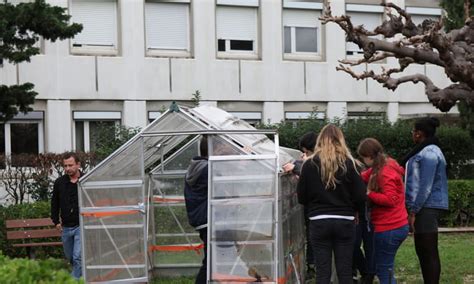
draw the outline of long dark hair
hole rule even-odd
[[[376,192],[380,192],[383,190],[379,186],[377,182],[378,176],[381,170],[386,163],[387,158],[384,152],[384,148],[379,141],[373,138],[367,138],[362,140],[359,145],[357,151],[360,156],[373,159],[372,170],[371,178],[369,179],[368,188],[372,191]]]

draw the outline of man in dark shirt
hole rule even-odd
[[[200,238],[204,245],[204,256],[201,267],[196,278],[195,284],[203,284],[207,283],[207,238],[208,192],[208,153],[207,136],[203,136],[200,142],[200,156],[195,157],[192,159],[187,171],[185,179],[185,187],[184,192],[186,209],[190,225],[194,227],[199,233]]]
[[[81,175],[80,168],[80,161],[75,153],[66,153],[63,157],[63,164],[66,174],[58,178],[54,184],[51,205],[51,218],[57,229],[62,231],[62,238],[64,253],[67,259],[73,266],[72,276],[78,280],[82,275],[81,260],[81,245],[79,221],[79,215],[78,192],[77,183]]]

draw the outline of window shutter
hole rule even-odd
[[[146,34],[147,48],[152,49],[165,49],[188,50],[190,45],[188,44],[189,38],[189,4],[183,3],[165,3],[147,2],[145,8]]]
[[[257,39],[257,8],[235,7],[217,6],[217,39],[242,40],[251,40],[255,42]]]
[[[284,26],[301,27],[320,27],[320,23],[319,19],[318,19],[321,15],[320,11],[310,10],[296,10],[284,9],[283,14],[283,22]]]
[[[83,25],[83,29],[81,33],[75,36],[72,40],[73,45],[113,46],[116,46],[117,30],[117,0],[73,0],[71,7],[72,22],[80,23]]]
[[[439,19],[439,17],[438,16],[420,15],[411,15],[412,19],[412,22],[416,25],[417,25],[421,24],[424,20],[429,19],[430,19],[434,21],[438,21]]]
[[[346,13],[351,17],[351,21],[354,26],[363,25],[366,30],[372,31],[378,26],[382,23],[382,14],[378,13],[365,13],[351,12]],[[348,42],[346,46],[346,50],[356,52],[361,51],[361,49],[355,44],[351,42]]]
[[[382,23],[382,14],[378,13],[359,13],[351,12],[347,15],[351,16],[351,20],[354,26],[363,25],[365,29],[371,31],[373,30]]]

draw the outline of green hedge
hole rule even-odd
[[[449,211],[445,213],[442,219],[442,224],[445,224],[449,226],[470,226],[474,225],[474,180],[451,180],[448,182],[449,204]]]
[[[0,206],[0,250],[6,255],[12,257],[27,257],[26,248],[15,248],[11,246],[12,243],[6,239],[6,233],[5,220],[16,219],[41,218],[45,218],[50,216],[50,202],[45,201],[43,202],[27,203],[15,205],[11,205],[7,207]],[[62,258],[63,254],[62,247],[58,246],[52,246],[48,247],[36,248],[36,257],[40,258],[51,257]]]
[[[414,146],[410,132],[413,126],[411,121],[399,121],[393,125],[386,121],[380,120],[360,120],[344,122],[343,124],[336,122],[342,129],[346,138],[348,145],[354,153],[360,141],[365,138],[372,137],[380,141],[389,155],[399,160],[411,150]],[[474,141],[467,131],[455,126],[443,126],[438,129],[437,134],[440,140],[441,146],[449,165],[449,178],[454,179],[469,179],[474,178],[474,165],[468,163],[474,159]],[[319,132],[328,122],[314,119],[300,121],[296,123],[290,122],[286,122],[279,124],[262,126],[262,128],[277,128],[281,146],[293,148],[297,148],[299,138],[305,133],[309,131]]]
[[[83,283],[83,280],[77,281],[72,278],[67,270],[68,268],[64,261],[58,259],[36,260],[32,260],[21,258],[11,259],[5,256],[0,253],[0,283],[8,284],[13,283],[31,284],[36,283]]]

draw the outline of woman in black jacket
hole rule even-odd
[[[342,131],[334,125],[328,124],[321,131],[317,139],[314,155],[304,163],[299,180],[297,190],[299,202],[306,207],[310,221],[310,240],[314,251],[316,262],[316,283],[321,284],[330,283],[332,255],[334,253],[338,279],[341,284],[352,283],[352,255],[355,232],[355,209],[358,204],[366,200],[366,189],[357,169],[357,162],[352,156],[346,144]]]

